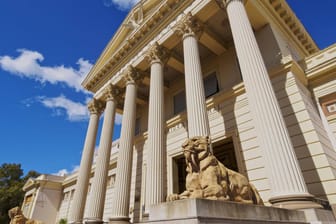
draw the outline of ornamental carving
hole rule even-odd
[[[103,96],[106,101],[108,101],[112,100],[117,102],[122,92],[120,88],[117,86],[110,84],[106,87],[106,88],[104,92]]]
[[[160,45],[156,42],[149,48],[149,49],[145,57],[149,62],[149,63],[158,62],[162,63],[162,64],[166,63],[169,58],[169,50],[164,47]]]
[[[130,65],[130,66],[127,67],[123,74],[123,78],[126,83],[126,85],[131,83],[135,84],[139,84],[141,81],[143,76],[141,74],[137,69]]]
[[[87,107],[88,105],[88,109],[90,112],[90,114],[98,114],[98,115],[102,113],[104,109],[104,105],[101,101],[94,98],[88,103]]]
[[[199,37],[201,34],[203,30],[203,27],[199,21],[197,21],[195,17],[189,12],[188,14],[183,17],[181,21],[179,21],[175,27],[175,32],[180,35],[186,36],[187,35],[191,35]]]
[[[211,153],[209,137],[193,137],[185,141],[182,146],[187,167],[186,169],[187,173],[186,180],[186,190],[180,194],[173,194],[167,197],[167,201],[171,201],[189,198],[202,198],[215,200],[219,200],[239,202],[249,204],[254,204],[263,205],[263,202],[259,194],[254,186],[248,182],[247,178],[241,174],[227,168]]]
[[[225,8],[229,5],[228,4],[234,1],[239,1],[244,3],[245,5],[246,1],[247,0],[216,0],[216,1],[219,5],[221,8]]]
[[[17,207],[10,209],[8,212],[8,214],[11,220],[9,224],[40,224],[41,222],[34,220],[28,219],[23,215],[22,210],[18,207]]]

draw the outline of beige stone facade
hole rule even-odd
[[[84,149],[87,150],[78,172],[67,177],[62,183],[63,196],[58,206],[54,208],[57,213],[54,222],[64,218],[73,223],[81,223],[84,219],[94,224],[110,220],[121,223],[147,220],[149,206],[164,201],[167,194],[182,193],[186,174],[180,145],[188,138],[198,136],[210,136],[213,152],[224,165],[245,175],[258,190],[266,205],[293,209],[313,207],[317,204],[322,204],[327,208],[331,206],[336,212],[336,45],[320,50],[284,0],[221,0],[146,0],[136,5],[125,19],[124,24],[132,23],[133,27],[122,25],[108,44],[93,68],[83,82],[83,87],[94,93],[95,104],[89,104],[91,116]],[[105,105],[104,125],[96,162],[89,173],[94,149],[90,144],[96,137],[97,127],[96,123],[102,109],[101,105]],[[121,140],[111,143],[113,131],[113,120],[116,112],[123,114]]]

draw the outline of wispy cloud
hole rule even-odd
[[[115,124],[120,125],[121,125],[122,121],[122,115],[120,114],[116,114],[115,119]]]
[[[103,0],[104,5],[108,7],[114,6],[113,5],[117,7],[118,9],[123,11],[128,10],[138,2],[140,1],[138,0]]]
[[[44,96],[40,96],[35,99],[39,102],[43,104],[42,105],[53,110],[53,115],[58,116],[62,116],[66,115],[68,120],[71,121],[84,121],[88,119],[89,117],[89,112],[86,105],[79,102],[75,102],[67,98],[63,95],[60,95],[60,96],[52,98]],[[115,125],[121,125],[122,121],[122,115],[118,114],[116,114],[115,119]],[[31,99],[27,99],[22,102],[26,107],[30,107],[32,103],[33,103]]]
[[[67,98],[63,95],[58,96],[60,97],[50,98],[43,96],[37,97],[37,100],[43,104],[44,106],[53,110],[55,116],[61,116],[64,114],[66,114],[68,120],[71,121],[80,121],[87,120],[89,115],[86,105],[78,102],[75,102]]]
[[[81,83],[83,79],[88,73],[93,65],[87,60],[80,58],[77,62],[78,68],[66,67],[64,65],[56,66],[45,66],[41,65],[42,61],[44,60],[44,56],[38,52],[25,49],[20,49],[16,50],[21,54],[16,57],[12,57],[7,55],[3,56],[0,56],[0,67],[4,70],[12,74],[33,79],[43,84],[44,83],[48,82],[52,84],[64,83],[69,87],[74,88],[77,92],[81,91],[85,92],[85,90],[81,87]]]
[[[78,171],[79,170],[79,166],[77,165],[72,167],[74,168],[70,171],[66,169],[62,169],[55,173],[53,173],[53,175],[60,176],[65,176],[73,173]]]

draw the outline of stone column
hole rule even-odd
[[[318,205],[312,202],[313,197],[308,193],[304,179],[298,163],[290,137],[287,129],[277,100],[264,62],[244,6],[243,0],[225,0],[227,11],[237,55],[243,78],[247,94],[249,105],[258,137],[264,156],[264,160],[266,164],[266,169],[269,173],[269,179],[271,187],[271,197],[269,201],[275,206],[287,208],[305,208],[318,207]]]
[[[124,107],[123,112],[121,132],[119,153],[117,163],[116,177],[114,193],[113,197],[112,214],[110,221],[110,223],[116,224],[119,223],[129,223],[129,211],[130,195],[131,179],[132,165],[133,155],[134,135],[135,131],[136,109],[136,104],[137,86],[136,82],[139,78],[139,73],[133,67],[129,67],[125,73],[124,78],[126,82],[126,93]]]
[[[84,212],[87,195],[92,164],[94,153],[96,138],[100,115],[104,107],[103,103],[95,99],[89,102],[88,107],[90,114],[90,118],[89,122],[83,150],[82,155],[76,186],[73,201],[71,205],[70,216],[70,223],[82,223]]]
[[[168,55],[166,50],[161,45],[160,47],[156,42],[150,49],[146,56],[149,61],[151,66],[150,83],[149,109],[148,120],[148,136],[147,168],[146,200],[146,212],[150,206],[165,201],[166,189],[166,182],[164,177],[166,164],[165,132],[164,93],[164,79],[163,68]]]
[[[88,207],[88,212],[87,223],[103,223],[102,219],[103,217],[104,208],[106,192],[107,178],[109,167],[110,158],[112,141],[115,116],[117,101],[120,91],[116,86],[109,85],[104,94],[106,101],[106,107],[105,111],[103,124],[99,146],[97,159],[95,164],[96,166],[90,193],[90,199]]]
[[[205,99],[204,87],[200,59],[198,44],[198,37],[201,31],[201,27],[199,23],[194,19],[190,13],[189,13],[180,21],[176,28],[177,32],[183,35],[184,62],[185,72],[185,82],[186,96],[187,108],[188,126],[188,130],[189,138],[197,136],[209,136],[210,134],[209,122],[207,114]]]

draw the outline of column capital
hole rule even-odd
[[[121,94],[122,91],[121,90],[119,87],[112,84],[110,84],[105,88],[103,96],[106,102],[107,101],[112,101],[110,100],[118,102],[118,99]]]
[[[96,114],[100,115],[103,111],[104,109],[104,105],[101,101],[94,98],[87,104],[89,105],[87,105],[89,112],[90,110],[90,114]]]
[[[161,45],[159,45],[156,41],[149,49],[146,53],[145,57],[149,62],[150,64],[157,63],[165,64],[169,58],[169,53],[168,49],[167,49]]]
[[[129,65],[125,71],[124,72],[122,77],[126,84],[126,85],[131,84],[139,84],[141,81],[143,77],[143,75],[137,69],[130,65]]]
[[[190,35],[198,37],[202,34],[203,28],[203,26],[190,12],[184,16],[176,25],[175,28],[175,32],[180,35],[183,35],[183,37],[190,36]]]
[[[216,0],[219,5],[223,8],[226,8],[229,4],[230,3],[236,1],[243,2],[241,3],[246,4],[247,0]]]

